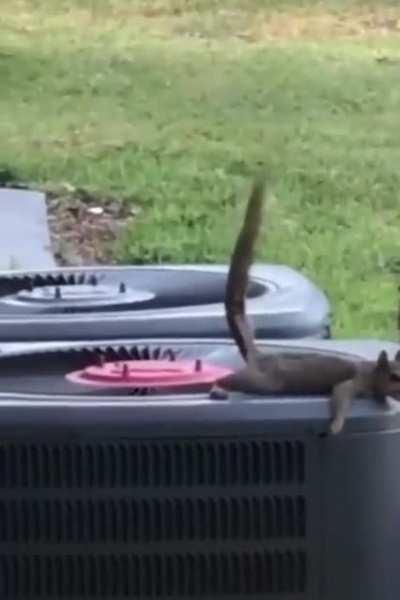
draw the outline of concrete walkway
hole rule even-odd
[[[44,193],[16,189],[0,188],[0,270],[23,270],[56,268],[56,264],[51,246],[47,217],[46,199]]]

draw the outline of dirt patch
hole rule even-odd
[[[68,11],[55,9],[46,11],[46,17],[43,21],[41,10],[32,9],[31,2],[20,0],[20,10],[16,11],[12,2],[3,11],[8,26],[16,31],[27,33],[71,29],[105,33],[127,29],[138,30],[143,34],[169,37],[184,36],[209,39],[238,38],[253,43],[271,40],[349,38],[380,37],[400,33],[400,8],[388,5],[362,6],[350,1],[346,6],[341,5],[335,10],[334,5],[326,6],[323,1],[310,6],[282,8],[243,1],[230,8],[229,2],[208,3],[168,0],[148,2],[126,2],[119,0],[109,3],[93,3],[89,8],[72,4]]]
[[[369,36],[386,36],[387,34],[400,33],[400,12],[384,11],[380,12],[341,13],[333,14],[328,13],[304,14],[278,14],[265,17],[254,31],[256,38],[278,38],[282,39],[313,38],[321,39],[334,38],[361,38]]]
[[[216,39],[226,37],[235,37],[251,43],[260,43],[271,40],[280,41],[302,39],[313,40],[378,38],[390,35],[400,34],[400,9],[385,8],[352,10],[350,9],[334,12],[316,6],[312,11],[308,8],[286,11],[274,11],[260,10],[256,11],[236,10],[219,10],[210,19],[208,15],[201,15],[194,13],[187,13],[165,21],[166,26],[170,25],[173,34]]]
[[[45,189],[47,197],[48,218],[52,243],[56,260],[60,266],[72,266],[98,264],[114,264],[115,243],[128,222],[138,211],[132,204],[114,197],[100,195],[81,188],[73,188],[69,186]]]

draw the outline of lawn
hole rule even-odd
[[[265,227],[257,259],[285,263],[303,271],[327,291],[335,310],[334,335],[396,337],[397,283],[389,268],[400,257],[400,11],[394,2],[307,1],[227,0],[142,0],[2,0],[0,18],[0,170],[13,172],[16,178],[41,184],[66,182],[105,193],[117,194],[140,209],[138,216],[129,223],[115,250],[120,262],[227,261],[244,205],[252,174],[264,168],[273,184],[273,196],[267,208]]]

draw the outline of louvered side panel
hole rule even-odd
[[[39,444],[0,444],[0,486],[4,488],[23,487],[35,488],[50,487],[74,488],[91,487],[125,487],[221,485],[254,485],[272,483],[282,484],[303,483],[305,476],[304,444],[300,442],[250,442],[155,443]]]
[[[235,439],[148,441],[97,440],[85,443],[65,442],[53,443],[27,439],[0,444],[0,598],[7,600],[62,599],[85,600],[134,598],[138,600],[154,598],[173,600],[228,600],[232,598],[255,600],[313,600],[315,573],[315,512],[318,502],[310,483],[315,475],[315,450],[303,439]]]
[[[72,555],[59,557],[55,556],[0,556],[0,595],[2,599],[27,598],[55,598],[72,597],[95,598],[132,598],[207,597],[236,596],[243,597],[266,594],[278,595],[287,594],[299,595],[305,592],[307,583],[306,558],[303,552],[275,552],[185,554],[157,555],[153,554],[137,556],[127,555]]]

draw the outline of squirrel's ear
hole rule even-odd
[[[381,352],[378,357],[376,366],[377,370],[381,372],[385,372],[385,373],[390,371],[390,365],[388,355],[386,351],[381,351]]]

